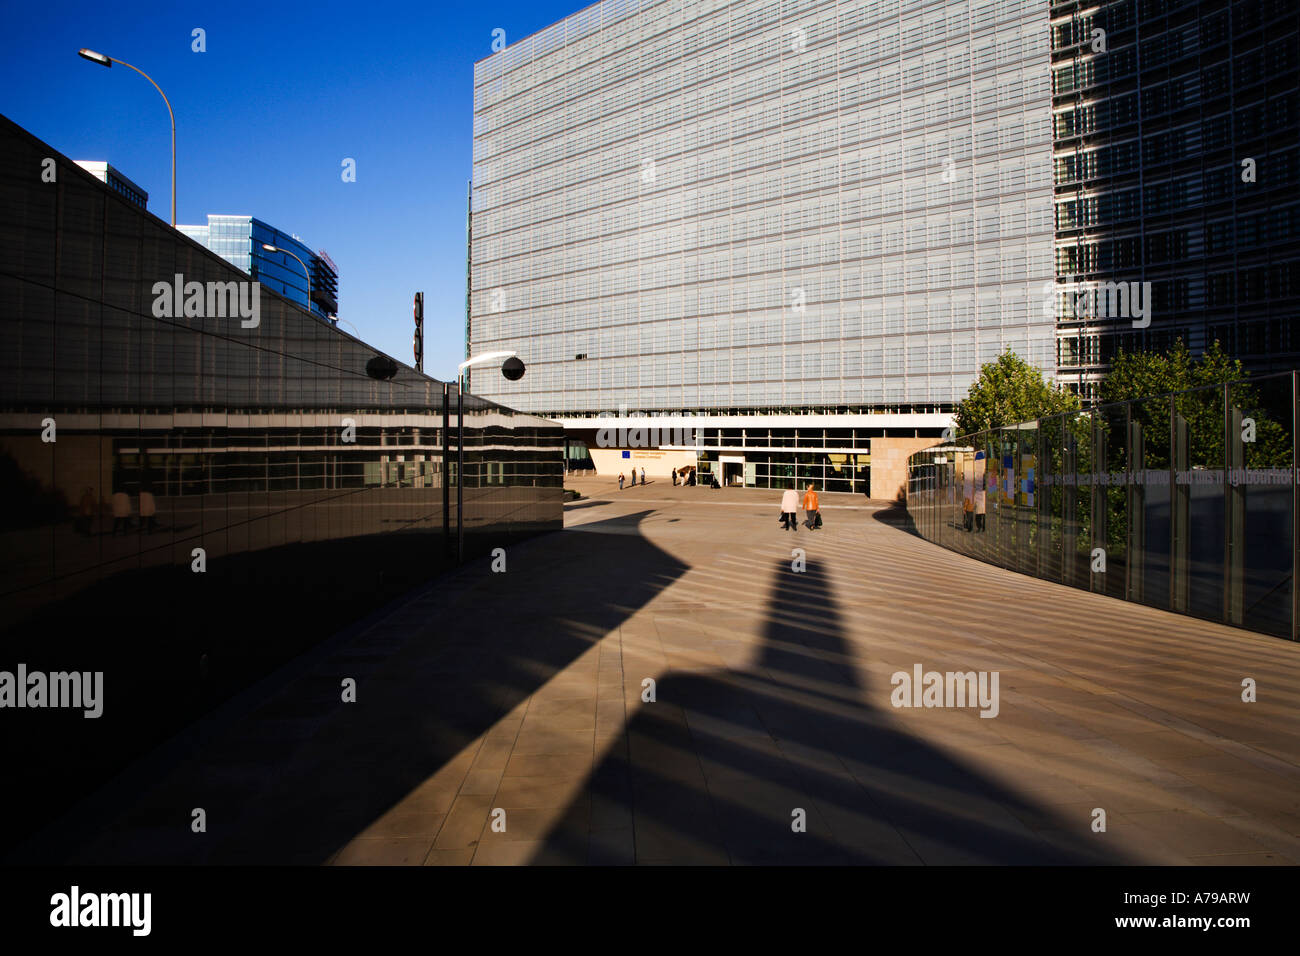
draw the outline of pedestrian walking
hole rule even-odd
[[[809,483],[802,502],[810,530],[815,530],[820,527],[821,521],[819,510],[819,503],[814,484]]]
[[[112,535],[117,535],[120,529],[124,534],[130,530],[130,499],[125,491],[117,491],[112,494],[112,512],[113,522]]]
[[[646,475],[644,467],[642,467],[641,472],[641,483],[643,487],[646,482]]]
[[[157,528],[156,516],[157,508],[155,497],[150,489],[146,488],[139,491],[139,511],[141,527],[146,534],[152,534]]]
[[[637,483],[637,476],[636,469],[632,468],[630,476],[630,486],[635,487]]]
[[[620,490],[624,490],[625,475],[621,472],[618,477],[618,482]]]
[[[783,492],[781,504],[781,521],[784,528],[791,531],[797,531],[797,512],[799,505],[798,495],[792,484]]]

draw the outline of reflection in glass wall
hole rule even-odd
[[[0,118],[0,606],[0,670],[103,672],[106,702],[102,718],[68,720],[36,710],[8,711],[3,760],[49,785],[8,792],[3,810],[38,815],[83,795],[86,781],[107,772],[279,665],[425,582],[454,561],[457,523],[455,488],[446,482],[457,455],[456,389],[414,372],[254,283],[224,260],[137,207],[7,120]],[[562,525],[562,430],[560,425],[466,395],[464,533],[469,555]],[[56,181],[42,177],[46,156],[56,160]]]
[[[1297,638],[1295,510],[1295,430],[1297,373],[1286,373],[1094,408],[964,437],[913,455],[909,462],[908,509],[919,535],[949,548],[1010,569],[1116,597],[1293,639]]]

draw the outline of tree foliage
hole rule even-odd
[[[1255,424],[1255,439],[1243,446],[1246,467],[1289,467],[1291,457],[1289,383],[1285,383],[1281,402],[1269,393],[1277,383],[1271,383],[1268,389],[1245,381],[1249,374],[1240,360],[1230,357],[1217,340],[1201,355],[1194,358],[1180,338],[1167,353],[1149,352],[1119,353],[1098,392],[1101,404],[1133,400],[1132,418],[1152,434],[1169,431],[1170,402],[1176,414],[1187,421],[1192,464],[1202,467],[1221,467],[1224,462],[1224,434],[1225,422],[1223,385],[1233,383],[1228,390],[1228,401]],[[1164,467],[1168,456],[1150,449],[1147,464],[1152,467]],[[1171,400],[1159,397],[1179,392]],[[1231,436],[1235,443],[1241,436]]]
[[[965,435],[990,429],[1029,421],[1079,409],[1078,396],[1045,381],[1040,372],[1022,359],[1013,351],[1007,350],[996,361],[985,364],[981,369],[979,376],[955,411],[956,434]]]
[[[1231,358],[1217,340],[1199,357],[1193,358],[1181,337],[1167,353],[1151,352],[1120,352],[1113,361],[1111,371],[1100,385],[1099,398],[1102,404],[1144,398],[1211,385],[1218,385],[1245,378],[1248,374],[1240,360]]]

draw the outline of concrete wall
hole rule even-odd
[[[909,456],[922,449],[940,444],[940,439],[934,437],[918,438],[913,437],[903,438],[876,437],[871,439],[870,497],[874,499],[895,500],[905,500],[907,484],[907,463]]]

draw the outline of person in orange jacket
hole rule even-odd
[[[820,523],[819,506],[818,496],[814,489],[814,484],[809,483],[805,494],[803,498],[802,504],[805,511],[810,530],[815,530]]]

